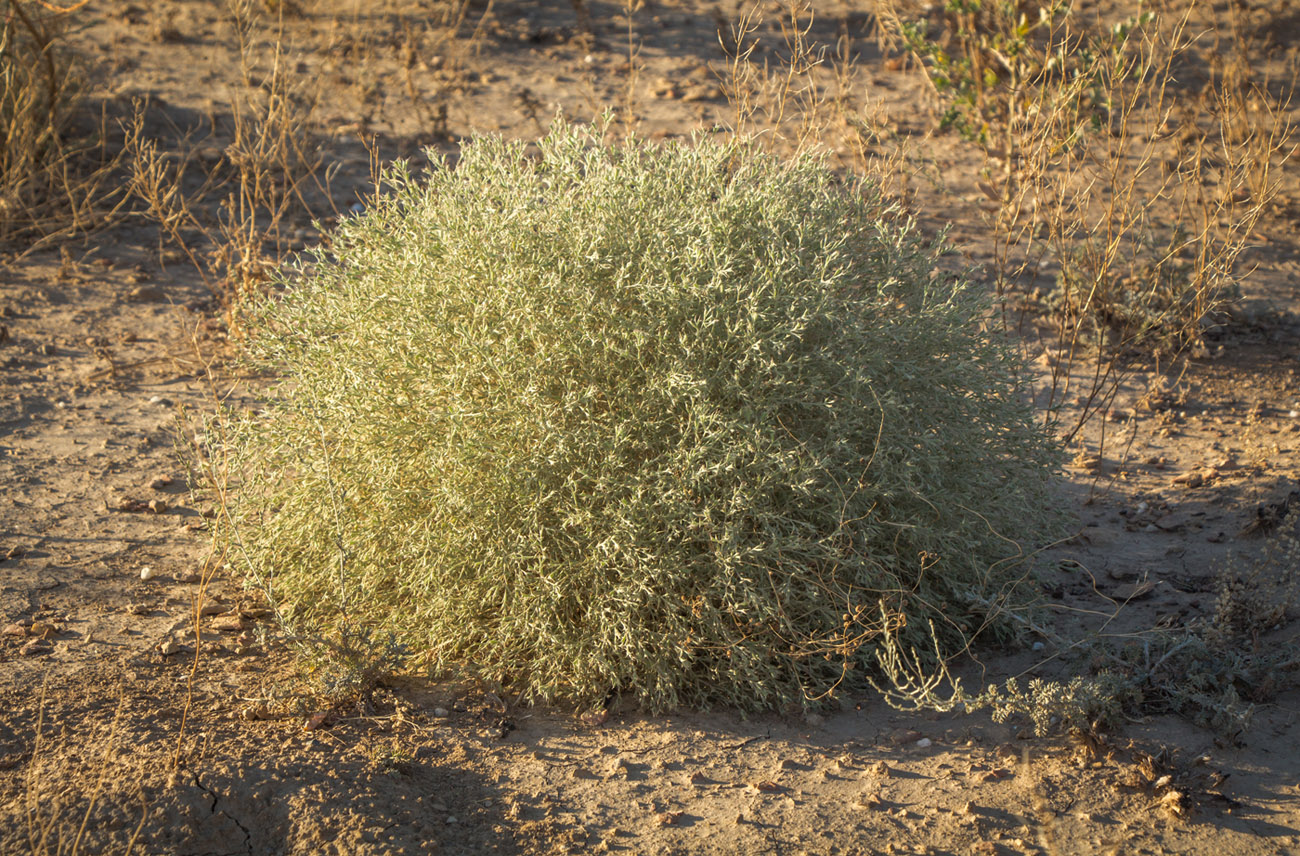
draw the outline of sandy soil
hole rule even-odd
[[[1225,737],[1173,716],[1152,717],[1100,735],[1035,737],[1023,722],[995,723],[981,715],[900,714],[869,694],[845,700],[840,711],[743,717],[727,711],[651,717],[615,706],[605,718],[517,706],[480,689],[403,679],[381,689],[366,710],[293,706],[299,673],[263,606],[235,580],[209,574],[205,498],[190,496],[175,441],[192,435],[217,394],[250,394],[223,366],[230,349],[221,306],[196,272],[147,218],[132,212],[83,242],[0,258],[0,585],[0,852],[177,854],[579,852],[675,853],[1284,854],[1300,852],[1300,695],[1284,674],[1260,699],[1248,729]],[[1300,476],[1300,243],[1300,181],[1290,177],[1264,230],[1241,311],[1183,371],[1181,386],[1149,408],[1133,407],[1150,377],[1135,377],[1106,457],[1068,470],[1059,499],[1077,519],[1078,536],[1053,551],[1044,586],[1063,632],[1106,623],[1116,633],[1189,623],[1214,608],[1226,556],[1247,569],[1270,541],[1248,530],[1260,510],[1285,502]],[[317,3],[286,3],[285,39],[296,75],[320,88],[310,130],[332,173],[331,207],[346,211],[370,180],[363,138],[374,134],[381,157],[419,157],[423,145],[452,152],[457,138],[478,130],[535,137],[558,108],[582,120],[606,104],[636,106],[642,134],[660,138],[727,121],[733,113],[719,86],[718,24],[732,18],[735,4],[657,0],[635,16],[632,65],[619,3],[587,1],[595,32],[584,35],[568,2],[494,2],[472,53],[435,41],[438,2]],[[73,37],[92,62],[95,103],[118,122],[144,97],[147,134],[164,146],[217,158],[231,136],[231,95],[246,85],[225,3],[90,1]],[[922,76],[882,57],[871,35],[870,3],[818,2],[817,37],[845,37],[861,63],[857,99],[877,99],[900,137],[932,131],[936,112]],[[927,141],[935,182],[916,181],[912,203],[927,229],[950,225],[968,263],[986,263],[976,157],[956,136]],[[963,672],[969,682],[1058,673],[1062,651],[982,650]],[[1294,645],[1296,611],[1283,608],[1255,644]],[[1300,21],[1275,13],[1273,39],[1280,52],[1300,45]],[[1279,592],[1296,569],[1273,561],[1253,583]],[[317,234],[300,221],[289,239],[300,248]]]

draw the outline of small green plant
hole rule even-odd
[[[1044,107],[1070,116],[1079,124],[1052,142],[1071,146],[1085,130],[1100,130],[1108,119],[1112,105],[1103,72],[1107,66],[1124,60],[1131,37],[1156,20],[1152,13],[1144,12],[1104,29],[1069,27],[1068,20],[1074,13],[1073,0],[947,0],[938,33],[932,20],[910,18],[908,9],[896,0],[885,0],[885,20],[902,46],[918,59],[945,108],[939,124],[957,131],[965,138],[998,151],[1004,158],[1015,153],[1005,149],[1011,127]]]
[[[392,632],[380,632],[344,621],[340,623],[327,637],[308,637],[296,641],[311,685],[330,705],[368,705],[375,690],[386,681],[402,670],[411,652]]]
[[[604,127],[573,129],[559,121],[533,161],[519,145],[482,137],[465,146],[455,169],[439,160],[420,181],[397,165],[372,210],[342,224],[327,253],[300,267],[253,316],[252,357],[282,378],[263,410],[233,421],[218,459],[227,461],[221,532],[229,555],[292,624],[355,621],[391,632],[436,671],[484,680],[530,698],[590,702],[623,690],[654,709],[722,702],[753,709],[820,697],[863,672],[872,642],[886,626],[919,640],[933,617],[944,649],[963,645],[986,624],[989,603],[1014,612],[1030,597],[1026,551],[1056,520],[1044,495],[1058,453],[1021,394],[1014,350],[986,326],[987,295],[935,266],[936,247],[917,237],[866,183],[844,183],[811,155],[782,163],[749,141],[695,140],[695,146],[603,145]]]
[[[415,754],[407,745],[398,738],[392,738],[386,741],[375,744],[368,749],[366,754],[371,765],[377,770],[390,775],[409,775],[414,771]]]
[[[920,62],[944,107],[939,126],[956,130],[967,139],[989,146],[997,135],[997,126],[1005,124],[1015,110],[1014,100],[1023,96],[1019,90],[1034,76],[1043,72],[1056,22],[1070,10],[1067,0],[1053,0],[1045,5],[1001,0],[948,0],[942,11],[942,22],[936,33],[935,20],[913,17],[913,9],[894,0],[885,1],[884,17],[893,37]]]

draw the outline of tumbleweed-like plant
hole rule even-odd
[[[536,700],[594,701],[621,690],[654,709],[721,703],[755,709],[820,698],[867,669],[882,632],[929,637],[931,621],[946,652],[1032,598],[1025,545],[1043,536],[1054,519],[1044,495],[1057,453],[1020,393],[1015,351],[989,330],[985,293],[936,267],[937,246],[923,240],[863,182],[845,183],[811,155],[781,162],[750,141],[700,137],[691,145],[603,144],[605,129],[557,124],[532,156],[524,144],[483,137],[466,144],[454,166],[439,159],[418,179],[399,164],[384,179],[391,191],[338,229],[327,251],[298,266],[253,316],[250,344],[257,363],[281,376],[263,410],[231,419],[214,452],[225,478],[221,533],[229,554],[296,627],[355,621],[391,632],[438,672],[472,676]]]

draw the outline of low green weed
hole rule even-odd
[[[1133,636],[1098,638],[1085,657],[1074,657],[1069,665],[1075,676],[1065,679],[1032,678],[1024,687],[1015,677],[972,696],[943,667],[935,668],[886,637],[876,652],[887,683],[879,687],[893,706],[909,710],[989,710],[998,723],[1015,717],[1028,722],[1039,736],[1065,729],[1097,730],[1117,726],[1127,719],[1160,714],[1176,714],[1233,740],[1249,725],[1255,707],[1295,684],[1300,665],[1300,645],[1297,640],[1265,642],[1265,637],[1281,630],[1296,605],[1300,584],[1300,517],[1293,516],[1253,557],[1232,556],[1218,571],[1218,596],[1211,614],[1178,630],[1157,629]],[[1083,650],[1083,644],[1052,639],[1062,652]]]

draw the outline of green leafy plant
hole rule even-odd
[[[356,626],[343,621],[327,638],[311,637],[295,640],[307,670],[307,676],[326,701],[334,705],[356,704],[367,705],[376,688],[402,670],[411,652],[392,632],[384,633],[369,627]]]
[[[1156,19],[1152,13],[1144,12],[1104,29],[1071,27],[1068,22],[1075,9],[1072,0],[1013,0],[949,0],[943,7],[941,23],[914,17],[907,3],[886,0],[883,16],[895,39],[918,60],[945,107],[939,124],[1004,155],[1010,127],[1051,101],[1050,110],[1070,114],[1080,125],[1054,142],[1071,146],[1085,129],[1101,129],[1112,107],[1102,71],[1106,66],[1122,60],[1129,48],[1129,38]]]
[[[393,632],[435,671],[476,678],[538,700],[594,701],[623,690],[653,709],[721,703],[756,709],[822,697],[861,673],[885,628],[920,640],[933,618],[938,644],[952,650],[1032,599],[1026,549],[1055,525],[1045,490],[1059,455],[1021,393],[1014,349],[987,328],[987,294],[936,267],[937,247],[918,238],[866,183],[844,183],[811,155],[780,162],[751,141],[698,138],[693,145],[602,144],[607,127],[571,128],[559,120],[534,159],[519,145],[485,137],[466,144],[455,167],[439,161],[419,180],[398,164],[370,212],[344,222],[325,252],[304,263],[250,316],[255,364],[283,376],[262,411],[232,418],[216,459],[224,461],[223,549],[294,625],[354,621]]]

